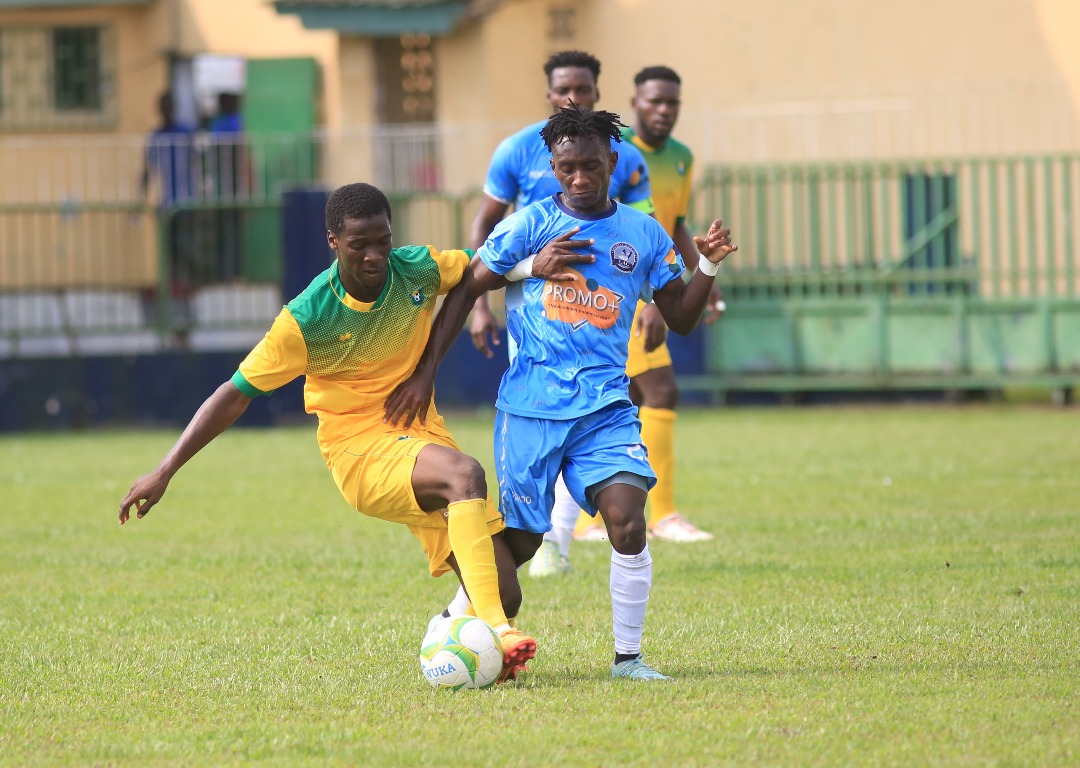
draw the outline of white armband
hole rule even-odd
[[[515,282],[525,279],[533,275],[532,267],[537,254],[533,254],[514,265],[504,276],[508,281]]]
[[[699,258],[698,269],[708,276],[714,276],[718,273],[719,267],[719,263],[714,263],[710,261],[703,255],[699,254]]]

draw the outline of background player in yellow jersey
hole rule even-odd
[[[675,502],[674,430],[679,392],[666,339],[667,328],[654,305],[639,304],[636,329],[630,340],[627,373],[631,381],[631,396],[639,408],[643,441],[648,448],[650,463],[657,476],[657,483],[650,493],[649,533],[654,537],[676,542],[693,542],[713,539],[712,534],[699,529],[678,512]],[[689,266],[695,263],[696,246],[686,223],[692,184],[693,155],[689,148],[671,136],[681,106],[681,80],[675,71],[665,66],[650,66],[641,70],[634,78],[635,93],[630,102],[635,113],[634,126],[621,129],[623,140],[640,149],[648,165],[655,217],[672,238]],[[603,528],[583,514],[578,520],[575,539],[606,539]],[[725,307],[719,289],[715,287],[703,320],[708,324],[717,320]],[[552,523],[559,525],[557,510]]]
[[[397,385],[411,374],[429,338],[436,299],[459,283],[473,255],[465,250],[439,251],[430,246],[392,247],[391,210],[385,194],[369,184],[351,184],[334,191],[326,205],[327,242],[336,255],[335,262],[284,308],[265,337],[246,357],[235,374],[207,399],[154,471],[136,480],[120,504],[119,521],[124,525],[134,507],[140,519],[162,498],[172,477],[189,459],[235,422],[255,396],[267,394],[304,374],[305,408],[319,418],[318,441],[324,459],[343,497],[360,513],[406,525],[421,542],[433,576],[456,570],[478,616],[498,631],[505,655],[501,680],[512,679],[537,650],[534,640],[508,624],[520,608],[521,596],[514,560],[503,535],[504,521],[488,500],[485,473],[478,461],[460,451],[430,400],[426,422],[400,427],[384,422],[384,401]]]

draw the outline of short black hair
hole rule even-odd
[[[650,66],[644,68],[635,75],[634,80],[635,85],[639,86],[648,81],[653,80],[662,80],[672,82],[681,86],[681,79],[677,73],[671,68],[664,66]]]
[[[550,116],[540,133],[549,151],[561,139],[592,139],[621,141],[620,127],[626,127],[618,115],[609,111],[583,109],[572,103]]]
[[[565,50],[553,54],[544,65],[544,71],[550,85],[552,72],[557,68],[574,67],[589,69],[593,74],[594,82],[598,83],[601,66],[600,61],[591,54],[576,50]]]
[[[326,229],[335,234],[341,234],[346,219],[361,219],[385,212],[388,221],[391,221],[391,208],[388,200],[383,192],[370,184],[362,183],[353,183],[341,187],[333,192],[326,203],[325,214]]]

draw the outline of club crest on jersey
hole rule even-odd
[[[639,257],[637,252],[631,244],[624,242],[617,242],[611,247],[610,256],[612,265],[621,271],[627,273],[632,272],[637,265]]]
[[[415,289],[411,295],[411,300],[415,306],[419,306],[424,303],[425,297],[422,289]]]

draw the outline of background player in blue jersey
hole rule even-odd
[[[502,141],[493,154],[485,182],[480,208],[471,227],[468,245],[475,249],[480,247],[513,205],[518,209],[561,191],[550,165],[550,154],[539,133],[547,122],[546,118],[526,127]],[[582,51],[569,50],[555,53],[544,64],[547,85],[546,98],[554,111],[573,104],[583,109],[592,109],[600,97],[598,85],[601,63],[592,55]],[[543,576],[569,571],[569,547],[579,509],[562,484],[558,483],[555,497],[556,523],[540,553],[530,564],[530,575]],[[623,143],[618,150],[619,160],[610,180],[608,196],[650,214],[654,211],[646,159],[638,147]],[[493,354],[487,344],[499,344],[498,325],[489,307],[486,295],[481,295],[474,308],[470,330],[475,347],[490,358]],[[642,319],[651,318],[651,322],[638,327],[639,334],[649,327],[651,346],[661,343],[666,329],[654,308],[641,313]],[[510,356],[515,352],[511,338]]]
[[[528,204],[561,192],[550,166],[550,154],[539,133],[548,121],[544,119],[530,125],[503,140],[493,154],[484,184],[480,207],[471,225],[467,246],[475,250],[482,246],[495,227],[506,215],[512,206],[519,210]],[[547,81],[546,99],[554,111],[573,104],[584,109],[592,109],[601,96],[597,85],[602,63],[591,54],[574,49],[554,53],[545,63],[543,68]],[[635,147],[625,145],[619,147],[619,161],[610,181],[609,195],[646,213],[653,212],[647,164],[641,152]],[[486,296],[481,296],[474,307],[470,328],[474,346],[488,357],[492,356],[489,344],[499,345],[498,325],[489,308]]]
[[[506,540],[519,564],[530,558],[551,526],[550,511],[559,472],[577,503],[605,521],[612,547],[610,584],[615,650],[612,677],[640,680],[668,679],[641,660],[641,641],[652,579],[652,561],[646,538],[645,503],[655,477],[647,459],[625,369],[637,298],[650,293],[669,328],[682,335],[692,331],[704,311],[720,261],[736,249],[721,222],[715,220],[704,238],[694,238],[700,254],[698,269],[688,283],[680,279],[684,267],[670,237],[654,219],[612,200],[607,193],[619,157],[609,144],[621,124],[615,114],[569,107],[550,117],[542,135],[551,155],[550,165],[563,192],[518,211],[499,224],[472,262],[458,286],[448,294],[413,376],[398,386],[386,401],[386,418],[392,423],[425,419],[438,364],[458,334],[475,299],[484,292],[512,283],[507,296],[507,327],[519,349],[501,383],[497,403],[495,447],[501,509],[507,522]]]

